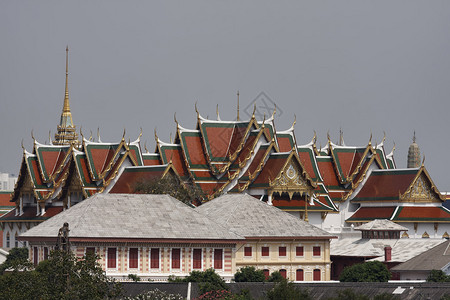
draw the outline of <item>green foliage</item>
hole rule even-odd
[[[47,288],[43,285],[43,281],[41,277],[37,272],[33,271],[17,271],[10,273],[6,273],[0,276],[0,299],[17,300],[27,299],[31,300],[46,299],[51,299],[46,297],[47,293]]]
[[[185,278],[174,276],[176,275],[169,275],[168,280],[168,282],[175,283],[187,282],[185,280]]]
[[[427,278],[427,282],[450,282],[450,276],[446,275],[442,270],[432,270]]]
[[[124,297],[123,300],[183,300],[182,296],[178,294],[171,294],[164,291],[162,291],[158,289],[155,289],[150,291],[144,292],[134,297]]]
[[[28,248],[12,248],[9,252],[6,258],[5,262],[0,265],[0,274],[3,274],[4,271],[10,269],[14,271],[21,270],[27,270],[31,268],[32,268],[32,264],[29,262],[28,257]]]
[[[279,271],[274,271],[276,272],[271,273],[268,279],[269,282],[279,282],[285,280],[285,279],[281,274]]]
[[[243,267],[235,273],[234,277],[234,281],[237,282],[264,282],[265,280],[265,276],[263,271],[262,270],[258,270],[253,266],[245,266],[247,267]]]
[[[141,278],[135,274],[128,274],[128,278],[134,281],[134,282],[138,282],[141,281]]]
[[[107,278],[97,260],[99,258],[91,254],[79,259],[78,259],[71,253],[60,251],[51,251],[48,260],[42,261],[34,270],[28,271],[8,273],[0,276],[0,299],[104,299],[119,296],[121,292],[120,287],[111,280]]]
[[[367,262],[360,264],[356,264],[352,266],[346,267],[342,272],[339,279],[342,282],[386,282],[391,278],[391,274],[387,268],[383,263],[376,261]]]
[[[163,178],[158,178],[147,180],[142,180],[136,183],[134,188],[134,192],[138,193],[149,194],[168,194],[173,197],[187,204],[193,204],[198,205],[202,203],[202,201],[206,199],[204,192],[196,185],[187,183],[182,184],[179,178],[175,176],[168,175]]]
[[[168,282],[197,282],[200,290],[200,293],[203,294],[210,291],[225,290],[229,289],[224,280],[216,273],[214,269],[211,268],[205,271],[192,271],[187,277],[183,278],[178,278],[173,276],[169,276]]]
[[[268,300],[308,300],[312,298],[307,290],[300,289],[296,287],[292,282],[288,282],[288,280],[283,278],[280,282],[279,280],[272,289],[268,291],[266,295]]]

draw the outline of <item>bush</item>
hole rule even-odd
[[[285,280],[285,279],[281,274],[279,271],[276,271],[274,272],[269,276],[268,281],[271,282],[279,282]]]
[[[31,269],[33,265],[29,262],[28,257],[28,248],[12,248],[9,252],[6,258],[5,262],[3,262],[0,266],[0,274],[2,274],[5,270],[10,269],[14,271]]]
[[[313,298],[309,294],[308,290],[303,290],[295,287],[293,283],[283,278],[282,280],[277,282],[273,288],[267,292],[267,299],[272,300],[308,300]]]
[[[339,279],[342,282],[386,282],[391,278],[391,274],[387,268],[384,264],[378,261],[373,261],[371,262],[366,262],[361,264],[357,264],[352,266],[346,267],[342,272]]]
[[[128,278],[134,281],[134,282],[138,282],[141,281],[141,278],[135,274],[128,274]]]
[[[252,266],[246,266],[237,271],[234,276],[234,281],[237,282],[264,282],[265,280],[265,276],[263,271],[261,270],[256,270],[256,268]]]
[[[214,269],[211,268],[205,271],[192,271],[187,277],[183,278],[178,278],[173,276],[169,276],[168,282],[197,282],[200,290],[201,295],[206,293],[206,292],[222,290],[227,290],[229,289],[224,280],[216,273]]]
[[[442,270],[432,270],[427,278],[427,282],[450,282],[450,276],[446,275]]]

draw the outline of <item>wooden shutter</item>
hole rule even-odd
[[[202,249],[193,249],[193,269],[201,269],[202,267]]]
[[[221,270],[223,267],[223,249],[214,249],[214,269]]]
[[[313,280],[316,281],[320,281],[321,279],[321,273],[320,269],[314,269],[313,274]]]
[[[303,281],[304,279],[304,273],[303,269],[297,269],[296,272],[296,281]]]
[[[138,248],[130,248],[129,251],[129,268],[134,268],[134,269],[138,268]]]
[[[39,261],[38,258],[39,252],[38,247],[34,247],[33,250],[33,261],[34,265],[37,265]]]
[[[108,268],[116,268],[116,248],[109,248],[108,247],[107,252],[108,250],[107,255],[108,260],[107,265]]]
[[[304,256],[304,250],[303,246],[297,246],[296,249],[296,256]]]
[[[48,258],[48,247],[44,247],[43,252],[44,256],[44,260],[47,260]]]
[[[319,246],[314,246],[313,249],[313,256],[321,256],[321,247]]]
[[[261,255],[265,257],[268,257],[269,255],[269,247],[262,247],[262,251]]]
[[[176,249],[172,249],[172,269],[180,269],[180,249],[178,248],[174,248]]]
[[[286,247],[282,246],[284,247],[279,247],[279,256],[284,257],[286,256]]]
[[[159,260],[160,262],[159,253],[160,248],[153,248],[152,247],[150,256],[151,262],[151,266],[149,266],[153,269],[159,269]]]
[[[244,247],[244,256],[252,256],[252,247]]]
[[[282,269],[279,271],[282,277],[286,279],[287,277],[287,271],[284,269]]]

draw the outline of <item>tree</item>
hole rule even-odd
[[[205,271],[191,271],[188,276],[184,278],[180,278],[169,276],[168,282],[197,282],[200,290],[201,294],[212,291],[225,290],[229,290],[229,287],[225,283],[222,277],[216,273],[214,269],[211,268]]]
[[[308,290],[303,290],[296,287],[292,282],[288,282],[288,280],[283,278],[280,282],[279,280],[272,289],[268,291],[266,295],[268,300],[308,300],[313,298],[310,295]]]
[[[32,268],[32,264],[29,262],[28,257],[28,248],[12,248],[9,252],[6,258],[5,262],[0,265],[0,274],[3,274],[5,270],[11,269],[14,270],[26,270]]]
[[[279,271],[274,271],[276,272],[271,273],[268,279],[269,282],[279,282],[285,280],[285,279],[281,274]]]
[[[386,282],[391,278],[391,274],[387,268],[384,264],[378,261],[372,261],[360,264],[356,264],[352,266],[346,267],[342,272],[339,279],[342,282]]]
[[[70,252],[56,250],[51,252],[48,259],[41,262],[34,270],[16,271],[0,276],[0,299],[102,299],[120,296],[121,292],[120,286],[106,276],[101,267],[97,262],[98,256],[90,254],[81,258],[76,258],[74,254]]]
[[[432,270],[427,278],[427,282],[450,282],[450,276],[446,275],[442,270]]]
[[[258,270],[253,266],[245,266],[247,267],[243,267],[235,273],[234,277],[234,281],[237,282],[264,282],[265,280],[265,276],[263,271],[262,270]]]
[[[156,178],[148,180],[142,180],[137,182],[134,187],[134,192],[138,193],[149,194],[168,194],[184,203],[189,204],[200,205],[206,198],[206,196],[202,190],[194,183],[182,183],[177,176],[169,174],[162,178]]]

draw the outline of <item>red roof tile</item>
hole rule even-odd
[[[352,201],[373,200],[394,200],[399,198],[399,193],[403,194],[410,185],[417,174],[418,169],[409,169],[405,170],[378,170],[372,171],[365,184]]]
[[[415,206],[413,207],[409,206],[400,207],[395,215],[392,220],[395,221],[443,221],[450,222],[450,212],[446,209],[442,207],[419,207]]]
[[[396,208],[397,207],[361,207],[348,219],[345,221],[351,222],[366,221],[370,221],[376,219],[390,219]]]

